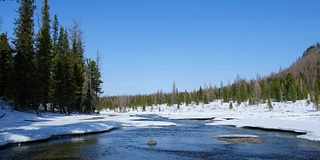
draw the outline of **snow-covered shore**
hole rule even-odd
[[[269,111],[266,104],[250,106],[243,103],[238,106],[235,103],[233,109],[229,109],[229,103],[222,103],[219,101],[213,102],[209,104],[188,106],[181,105],[179,110],[176,106],[159,105],[147,107],[145,112],[140,108],[137,110],[128,109],[126,113],[119,113],[112,111],[102,111],[100,115],[80,115],[76,114],[69,116],[51,113],[43,113],[42,116],[38,116],[33,113],[29,113],[13,111],[9,108],[0,109],[0,116],[6,114],[0,120],[0,146],[15,143],[35,141],[49,139],[52,137],[68,135],[79,135],[100,132],[105,132],[120,127],[150,127],[169,126],[178,125],[172,122],[156,121],[150,121],[144,118],[133,116],[136,115],[151,114],[173,119],[211,119],[215,120],[206,125],[230,125],[238,127],[251,127],[258,128],[275,129],[305,133],[297,137],[320,141],[320,112],[314,110],[313,105],[307,105],[306,101],[302,100],[295,103],[273,103],[273,110]]]
[[[14,111],[12,113],[11,109],[7,108],[8,109],[0,109],[0,115],[6,114],[0,119],[0,146],[15,143],[19,143],[46,140],[54,137],[74,135],[82,135],[86,134],[102,132],[106,132],[123,126],[128,127],[136,126],[139,127],[172,126],[177,124],[171,122],[155,121],[151,121],[137,117],[132,117],[132,115],[128,113],[121,113],[110,112],[99,115],[86,115],[76,114],[68,116],[56,113],[44,113],[40,116],[38,116],[34,113],[29,113]]]
[[[223,125],[239,127],[260,128],[260,129],[273,130],[285,131],[301,133],[298,137],[320,142],[320,111],[316,111],[312,104],[307,104],[307,100],[302,100],[294,103],[290,102],[286,103],[280,102],[272,102],[273,109],[269,111],[267,104],[251,105],[244,103],[240,105],[233,104],[233,109],[229,109],[229,103],[221,103],[219,100],[211,103],[197,106],[180,106],[180,110],[175,107],[169,107],[162,105],[158,107],[147,108],[146,114],[154,114],[171,119],[213,119],[214,121],[207,124],[208,125]],[[161,111],[159,113],[159,107]]]

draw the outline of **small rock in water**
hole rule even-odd
[[[150,139],[147,143],[147,145],[151,146],[156,145],[157,145],[157,141],[156,141],[152,139]]]

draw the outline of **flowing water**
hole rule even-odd
[[[27,144],[16,145],[0,150],[0,160],[15,159],[52,159],[56,160],[61,159],[79,159],[90,160],[119,159],[169,160],[174,159],[255,159],[320,159],[320,142],[316,142],[297,138],[294,133],[271,132],[223,126],[209,126],[204,124],[212,121],[178,120],[169,120],[158,117],[147,117],[153,120],[170,121],[179,124],[178,126],[146,128],[148,127],[125,127],[105,133],[67,138],[63,138],[46,142]],[[216,136],[227,134],[250,134],[259,136],[262,142],[254,144],[248,143],[233,143],[217,140]],[[151,139],[157,140],[157,145],[148,147],[147,142]]]

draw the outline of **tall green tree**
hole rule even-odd
[[[287,100],[295,102],[297,99],[297,94],[296,83],[295,79],[292,74],[288,73],[285,79],[285,95]]]
[[[230,96],[229,92],[228,87],[224,86],[222,89],[222,97],[224,102],[229,102],[230,100]]]
[[[84,74],[85,70],[84,65],[85,67],[84,53],[84,49],[82,37],[82,31],[79,26],[79,23],[76,21],[74,21],[73,25],[69,31],[70,32],[71,46],[70,57],[72,61],[73,67],[73,71],[75,79],[76,89],[76,100],[74,104],[73,105],[74,108],[82,108],[81,104],[82,106],[83,99],[82,99],[86,93],[86,92],[83,86],[85,81],[84,79],[85,75]]]
[[[86,64],[85,75],[85,84],[84,89],[85,87],[86,93],[84,99],[84,106],[85,110],[89,112],[93,112],[96,108],[98,104],[98,94],[102,93],[101,88],[100,86],[102,82],[101,78],[101,74],[99,70],[98,64],[95,61],[88,59]],[[152,105],[152,96],[148,96],[146,102],[150,105]]]
[[[56,55],[55,59],[54,78],[56,83],[55,86],[55,90],[54,97],[62,112],[66,113],[70,110],[77,110],[73,107],[73,105],[76,101],[76,86],[73,68],[73,62],[71,58],[70,57],[70,50],[69,45],[68,34],[66,30],[61,25],[60,30],[58,42],[59,53]]]
[[[12,98],[14,92],[13,90],[14,86],[13,81],[13,73],[14,75],[13,68],[13,50],[11,46],[9,44],[7,36],[4,32],[0,36],[0,98],[5,98],[3,99],[8,100]]]
[[[58,56],[60,52],[60,46],[58,45],[59,31],[59,24],[58,20],[57,15],[54,15],[54,17],[52,27],[53,29],[52,44],[53,49],[52,54],[52,84],[51,82],[53,92],[52,99],[52,111],[54,111],[56,107],[57,103],[56,102],[55,89],[56,91],[56,84],[58,83],[55,78],[57,73],[57,69],[58,61],[59,60]]]
[[[48,0],[44,0],[44,3],[42,9],[42,25],[39,31],[36,43],[37,49],[37,64],[38,68],[37,77],[39,83],[38,86],[40,98],[40,100],[46,111],[47,107],[47,103],[49,102],[52,89],[52,78],[51,74],[52,66],[52,45],[50,33],[50,20]]]
[[[247,100],[248,100],[248,92],[247,85],[245,81],[242,81],[240,85],[240,101],[243,102]]]
[[[19,0],[20,6],[18,10],[19,18],[15,19],[15,23],[16,27],[14,28],[14,32],[16,37],[13,42],[16,50],[16,54],[14,58],[15,78],[16,89],[15,98],[15,109],[24,109],[28,107],[26,106],[31,106],[36,109],[38,104],[37,96],[38,97],[37,89],[37,81],[34,79],[36,75],[37,69],[35,61],[34,36],[34,21],[33,17],[34,11],[36,7],[34,4],[34,0]]]

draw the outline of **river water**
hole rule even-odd
[[[65,160],[69,159],[94,160],[117,159],[142,159],[146,160],[197,159],[273,159],[320,159],[320,142],[316,142],[303,139],[296,138],[296,135],[292,133],[272,132],[239,128],[224,126],[209,126],[204,124],[212,121],[178,120],[170,120],[157,117],[147,117],[153,120],[170,121],[179,124],[178,126],[162,127],[154,127],[150,128],[144,127],[125,127],[105,133],[98,134],[57,139],[46,142],[27,144],[16,145],[0,150],[0,160],[21,159],[25,160],[30,159],[52,159],[57,160],[61,159]],[[226,134],[250,134],[257,135],[261,138],[262,143],[253,144],[247,143],[233,143],[217,140],[216,136]],[[156,146],[149,146],[146,144],[151,138],[158,142]]]

